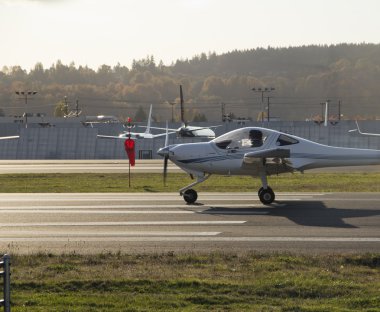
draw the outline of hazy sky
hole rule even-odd
[[[380,0],[201,0],[0,0],[0,69],[4,66],[20,65],[28,70],[41,61],[45,67],[49,67],[59,59],[65,64],[87,65],[95,70],[102,64],[113,65],[120,64],[130,67],[133,59],[141,59],[153,54],[157,63],[161,60],[167,65],[176,60],[190,58],[203,52],[214,52],[218,54],[237,49],[250,49],[260,47],[282,47],[315,44],[358,43],[380,43]]]

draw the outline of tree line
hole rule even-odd
[[[66,65],[59,60],[47,69],[39,62],[29,71],[17,66],[3,67],[0,72],[0,106],[3,115],[13,115],[22,113],[26,109],[59,116],[64,97],[71,110],[77,100],[85,115],[104,114],[113,114],[119,117],[134,115],[141,110],[147,110],[150,104],[154,105],[153,111],[157,120],[164,120],[171,115],[172,105],[179,102],[179,85],[183,85],[188,119],[221,121],[221,105],[236,116],[255,119],[260,112],[270,104],[271,113],[284,120],[290,119],[303,120],[320,113],[320,104],[327,99],[331,100],[333,113],[337,113],[337,103],[340,103],[344,117],[361,116],[368,118],[379,115],[380,77],[380,44],[363,44],[316,45],[295,47],[277,48],[271,47],[231,52],[219,55],[212,53],[197,55],[190,59],[178,60],[167,66],[161,62],[157,63],[152,55],[140,60],[134,60],[130,67],[119,64],[114,66],[104,65],[95,70],[86,66],[77,66],[73,63]],[[21,90],[31,90],[39,92],[28,101],[27,109],[23,99],[14,94]],[[262,93],[251,90],[268,87],[274,88],[273,92]],[[174,116],[178,120],[179,108],[176,104]]]

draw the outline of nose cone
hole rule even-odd
[[[162,157],[169,156],[169,153],[170,147],[168,146],[161,148],[157,151],[157,154],[161,156]]]

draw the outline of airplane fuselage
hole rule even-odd
[[[179,144],[170,146],[169,159],[182,169],[190,173],[197,174],[203,174],[205,173],[227,175],[258,175],[263,166],[267,168],[267,174],[287,172],[295,170],[302,171],[309,169],[327,167],[350,166],[371,165],[380,164],[380,151],[376,150],[336,147],[329,146],[317,143],[298,137],[280,133],[272,130],[264,129],[267,134],[266,139],[263,145],[259,147],[253,147],[232,142],[226,148],[218,139],[208,142]],[[285,163],[280,161],[277,157],[269,157],[264,160],[260,158],[253,158],[248,165],[244,158],[247,153],[254,151],[263,151],[273,148],[280,148],[289,150],[291,156],[286,159]],[[296,143],[280,146],[279,139],[280,135],[289,138],[293,139]]]

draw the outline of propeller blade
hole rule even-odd
[[[181,121],[185,126],[186,127],[187,125],[186,120],[185,122],[184,111],[184,100],[183,96],[182,85],[180,85],[180,100],[181,116]]]
[[[164,186],[166,186],[167,173],[168,161],[169,157],[166,155],[165,154],[164,161],[164,167],[163,176]]]

